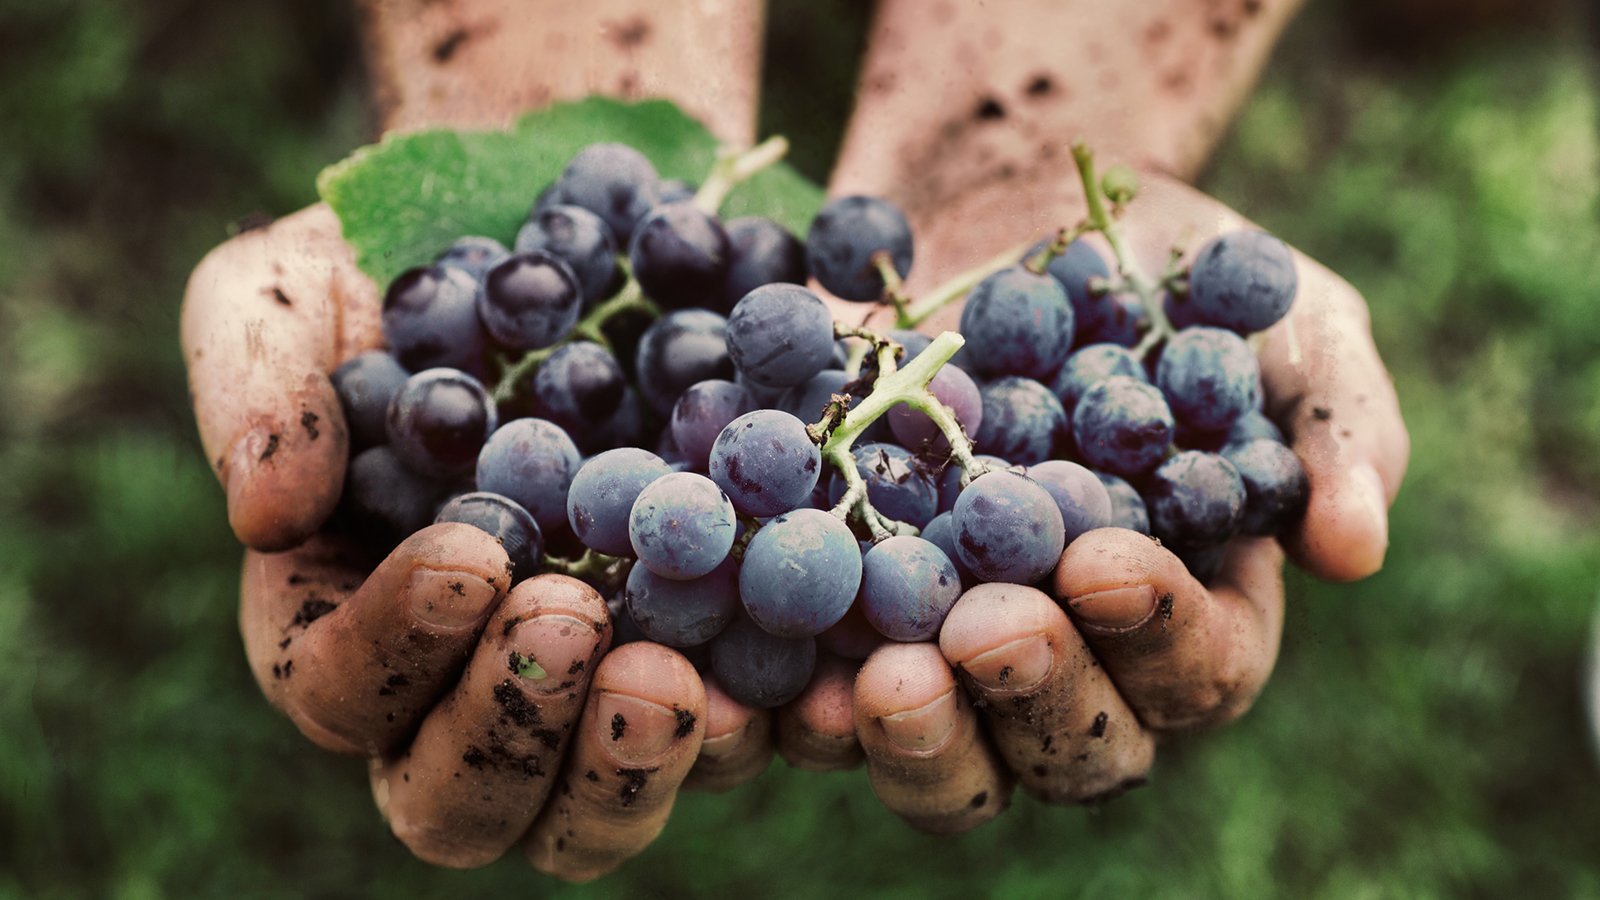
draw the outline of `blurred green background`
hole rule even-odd
[[[1236,727],[1164,746],[1151,786],[1094,813],[1020,801],[1003,819],[959,839],[912,834],[877,806],[862,774],[815,776],[777,764],[757,783],[726,796],[685,796],[664,837],[619,874],[584,889],[539,878],[515,858],[465,875],[419,865],[388,834],[371,807],[361,763],[316,752],[262,702],[245,667],[234,624],[238,553],[193,431],[176,337],[177,304],[188,268],[236,225],[313,201],[313,176],[370,135],[352,17],[341,3],[222,4],[183,0],[5,0],[0,3],[0,897],[538,896],[981,896],[1600,897],[1600,771],[1583,717],[1580,681],[1588,623],[1600,594],[1600,175],[1593,20],[1556,2],[1319,2],[1294,26],[1202,185],[1340,272],[1365,292],[1416,443],[1385,572],[1359,585],[1332,587],[1295,575],[1279,672],[1254,712]],[[797,162],[817,179],[825,174],[863,39],[864,3],[781,1],[772,8],[765,129],[795,136]]]

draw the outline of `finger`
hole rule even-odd
[[[485,865],[499,858],[526,832],[548,796],[570,732],[582,710],[592,670],[609,647],[611,632],[603,598],[590,586],[567,576],[547,574],[523,582],[507,596],[488,624],[457,687],[427,714],[408,751],[375,771],[372,789],[396,836],[418,857],[433,864],[462,868]]]
[[[591,691],[555,792],[529,831],[524,847],[535,869],[572,881],[587,881],[604,874],[644,849],[663,828],[681,784],[698,757],[704,732],[708,699],[698,675],[683,655],[657,644],[638,642],[623,645],[605,658],[595,672]]]
[[[1143,783],[1154,756],[1154,738],[1144,729],[1059,606],[1041,590],[1017,585],[984,583],[966,592],[948,614],[939,638],[940,650],[958,670],[981,713],[998,751],[1024,788],[1046,802],[1095,802],[1109,799]]]
[[[473,649],[484,623],[509,586],[511,567],[498,540],[471,526],[453,523],[431,526],[405,540],[352,593],[353,580],[358,557],[332,539],[320,538],[294,551],[276,555],[247,551],[242,579],[240,621],[249,663],[265,693],[314,743],[337,752],[373,755],[392,749],[453,682]]]
[[[1150,538],[1125,529],[1109,528],[1089,532],[1069,545],[1054,578],[1055,593],[1067,607],[1075,625],[1124,698],[1148,728],[1170,730],[1210,726],[1232,720],[1246,711],[1269,677],[1278,650],[1283,614],[1282,554],[1274,540],[1262,538],[1238,539],[1229,546],[1219,573],[1209,592],[1191,575],[1179,559]]]
[[[828,771],[856,768],[864,757],[856,736],[853,709],[854,680],[859,664],[828,654],[819,656],[811,681],[800,696],[779,710],[777,726],[778,752],[793,767],[815,771]]]
[[[185,293],[181,333],[195,413],[206,454],[226,492],[230,525],[242,543],[259,550],[281,550],[300,544],[320,527],[337,504],[349,447],[342,411],[327,374],[348,357],[381,344],[377,287],[357,269],[332,212],[320,204],[235,238],[213,251],[194,269]]]
[[[772,711],[747,706],[732,697],[708,674],[702,674],[707,700],[705,734],[699,755],[683,786],[689,789],[710,792],[723,792],[753,779],[766,769],[774,753]]]
[[[938,649],[933,644],[887,643],[873,653],[858,672],[853,699],[854,719],[873,790],[887,808],[920,830],[940,834],[963,832],[994,818],[1009,804],[1012,777],[980,734],[976,714]]]

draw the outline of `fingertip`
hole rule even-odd
[[[1176,591],[1195,593],[1204,590],[1175,555],[1147,536],[1122,528],[1103,528],[1084,534],[1067,548],[1053,578],[1056,595],[1065,603],[1076,625],[1091,632],[1114,634],[1137,630],[1161,613],[1164,599]]]
[[[862,752],[856,736],[853,714],[853,695],[856,664],[831,655],[819,658],[813,678],[802,694],[778,712],[778,751],[791,766],[813,771],[833,771],[854,768],[862,761]]]
[[[225,485],[229,523],[239,541],[254,549],[272,553],[298,546],[319,530],[336,509],[342,491],[349,448],[346,426],[334,389],[326,377],[313,375],[293,398],[287,412],[254,425],[235,438],[218,466]]]
[[[709,675],[703,678],[707,701],[704,737],[699,755],[684,785],[688,789],[715,793],[725,791],[749,781],[766,769],[773,755],[772,711],[752,707],[733,698]]]
[[[1304,520],[1286,543],[1296,562],[1316,576],[1331,581],[1354,581],[1373,575],[1382,568],[1389,542],[1387,490],[1377,470],[1369,465],[1310,472],[1311,493]]]

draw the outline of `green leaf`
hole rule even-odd
[[[406,268],[427,263],[454,240],[465,235],[485,235],[510,243],[539,193],[583,146],[597,142],[621,142],[636,148],[652,161],[663,177],[701,182],[714,162],[717,140],[699,123],[665,100],[626,103],[601,97],[553,106],[523,117],[508,131],[427,131],[390,136],[325,169],[318,178],[318,192],[340,218],[345,239],[354,247],[360,267],[382,286]],[[789,166],[779,163],[737,187],[722,210],[725,217],[765,214],[802,236],[822,202],[822,192]]]

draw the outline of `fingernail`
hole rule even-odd
[[[1156,598],[1153,586],[1142,584],[1089,593],[1069,600],[1071,611],[1081,624],[1100,630],[1113,632],[1129,630],[1147,621],[1155,611]]]
[[[913,710],[882,716],[878,720],[888,740],[900,749],[912,752],[928,752],[943,746],[955,729],[957,704],[955,693],[953,689],[930,702]]]
[[[653,761],[667,751],[676,739],[681,728],[679,713],[667,707],[635,697],[608,692],[600,692],[596,706],[596,726],[601,744],[608,754],[624,765],[642,766]],[[684,712],[689,730],[693,728],[693,717]]]
[[[599,636],[591,624],[566,614],[543,614],[526,620],[514,627],[510,638],[511,654],[507,664],[511,671],[540,693],[550,693],[573,687],[587,678],[587,668],[594,653]]]
[[[496,597],[496,589],[480,577],[470,572],[431,569],[419,566],[412,574],[405,588],[410,597],[412,611],[416,618],[426,623],[447,628],[455,628],[476,624],[488,610]]]
[[[1353,488],[1371,528],[1386,549],[1388,542],[1388,512],[1385,487],[1381,478],[1374,467],[1366,464],[1355,469],[1351,474]]]
[[[1027,691],[1042,683],[1053,669],[1054,655],[1048,641],[1042,634],[1018,639],[983,653],[961,664],[961,668],[972,679],[990,690],[1003,691]]]

